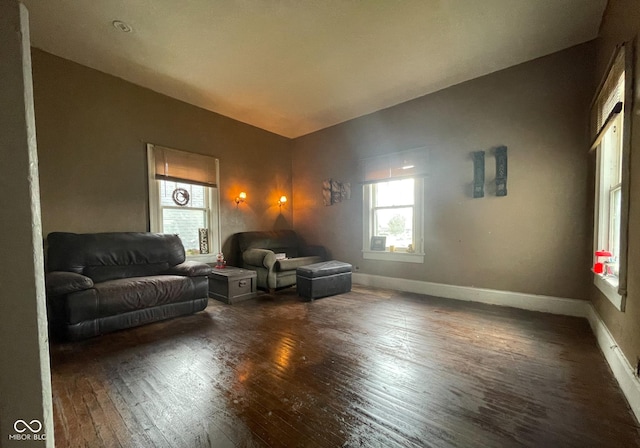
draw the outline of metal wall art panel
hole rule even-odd
[[[495,149],[496,165],[496,196],[507,196],[507,146],[500,146]]]
[[[473,193],[473,198],[480,198],[484,197],[485,168],[485,151],[474,151],[473,154],[474,170]]]

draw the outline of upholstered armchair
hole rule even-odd
[[[245,232],[237,234],[239,248],[242,256],[242,262],[243,268],[257,271],[257,287],[268,291],[296,285],[296,268],[327,260],[327,256],[325,248],[321,246],[306,246],[299,238],[294,230],[277,230],[275,231],[265,231]]]

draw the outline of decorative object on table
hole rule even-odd
[[[370,249],[373,251],[384,251],[386,247],[386,236],[375,236],[371,237],[371,242]]]
[[[242,191],[244,192],[240,192],[239,195],[235,198],[234,202],[236,203],[236,207],[238,207],[240,203],[244,203],[246,199],[246,192]]]
[[[216,256],[216,263],[215,268],[220,269],[222,269],[226,267],[226,261],[224,260],[224,256],[222,252],[219,252]]]
[[[199,243],[200,253],[203,254],[208,254],[209,252],[209,233],[207,228],[200,228],[198,229],[199,237]]]
[[[500,146],[495,149],[496,165],[496,196],[507,196],[507,146]]]
[[[186,206],[189,202],[190,198],[190,194],[189,193],[186,189],[182,188],[177,188],[173,191],[172,195],[172,199],[176,205],[181,206]]]
[[[323,202],[325,206],[336,204],[345,200],[349,200],[351,197],[351,184],[347,182],[342,182],[330,179],[323,180],[323,189],[322,193],[323,197]]]
[[[485,151],[474,151],[473,154],[474,171],[473,190],[473,198],[480,198],[484,197],[485,168]]]

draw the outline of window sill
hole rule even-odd
[[[618,293],[618,279],[615,277],[606,277],[602,275],[594,273],[594,284],[611,302],[618,310],[623,311],[622,302],[622,297]]]
[[[401,252],[377,251],[372,251],[362,250],[364,260],[365,259],[385,261],[407,262],[410,263],[424,263],[424,254],[411,253]]]
[[[217,259],[216,260],[217,256],[216,254],[197,254],[193,255],[186,255],[186,260],[191,261],[196,261],[204,263],[216,263]]]

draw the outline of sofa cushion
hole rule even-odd
[[[166,304],[196,299],[194,283],[191,278],[182,276],[163,275],[161,276],[139,277],[107,281],[95,285],[98,298],[99,317],[109,316],[125,312]]]
[[[164,263],[144,264],[112,265],[108,265],[86,266],[84,270],[84,275],[91,278],[96,283],[117,279],[123,279],[133,277],[138,277],[153,276],[161,274],[169,269],[169,264],[165,262]]]
[[[59,318],[67,324],[75,324],[86,320],[97,319],[122,313],[170,303],[178,303],[207,297],[208,289],[208,277],[194,277],[160,275],[162,276],[142,277],[113,280],[97,284],[93,288],[69,294],[62,299],[66,304]]]
[[[184,248],[181,241],[177,235],[159,234],[143,232],[118,232],[110,233],[78,234],[62,232],[53,232],[48,235],[48,255],[47,262],[49,271],[67,271],[85,275],[97,283],[108,280],[137,276],[158,275],[170,267],[185,262]]]
[[[275,270],[279,272],[282,271],[296,270],[297,268],[315,263],[322,261],[322,257],[313,256],[308,257],[302,257],[285,259],[281,260],[277,260],[275,264]]]
[[[238,234],[238,241],[240,252],[243,252],[249,249],[268,249],[278,253],[287,253],[287,257],[296,257],[299,244],[297,234],[292,230],[275,230],[273,231],[262,231],[244,232]]]

